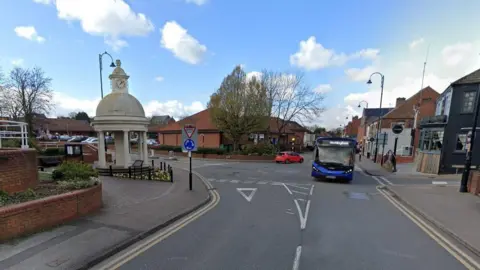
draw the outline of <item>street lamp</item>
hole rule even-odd
[[[363,101],[366,105],[367,110],[368,108],[368,102],[364,100],[363,100],[359,102],[358,107],[359,108],[361,108],[361,104]],[[371,84],[371,81],[370,82]]]
[[[104,96],[103,93],[103,88],[102,71],[103,67],[102,62],[102,58],[104,55],[108,55],[111,59],[111,62],[110,67],[112,67],[113,68],[117,66],[114,63],[113,58],[109,53],[105,51],[104,53],[99,54],[99,64],[100,78],[101,96],[102,100]],[[107,143],[106,136],[104,136],[104,139],[105,151],[107,151]]]
[[[376,138],[375,155],[374,160],[375,164],[377,162],[378,146],[378,134],[381,127],[382,115],[382,110],[381,112],[382,106],[383,95],[384,81],[384,75],[379,72],[375,72],[371,74],[369,79],[367,82],[367,84],[372,84],[372,83],[371,79],[373,75],[377,75],[381,76],[381,88],[380,107],[380,112],[379,121],[377,127],[376,134]]]
[[[102,58],[104,55],[108,55],[111,59],[111,62],[110,67],[112,67],[113,68],[117,66],[114,63],[113,58],[109,53],[105,51],[104,53],[100,54],[99,55],[99,65],[100,77],[101,95],[102,100],[103,98],[103,89],[102,72],[103,67],[102,62]]]

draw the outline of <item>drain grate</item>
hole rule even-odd
[[[366,193],[356,192],[344,192],[344,193],[348,198],[353,199],[364,200],[368,200],[370,199],[368,195]]]

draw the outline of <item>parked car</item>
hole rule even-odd
[[[87,138],[88,137],[82,136],[76,136],[72,137],[72,138],[67,141],[69,142],[81,142]]]
[[[147,141],[147,145],[158,145],[158,142],[154,139],[148,139]]]
[[[302,163],[304,162],[304,157],[299,154],[295,152],[280,152],[276,155],[275,159],[275,162],[278,163],[286,163],[286,164],[295,162]]]
[[[81,143],[98,143],[98,138],[92,137],[88,137],[88,138],[82,141]]]
[[[68,135],[61,135],[60,137],[59,135],[59,140],[62,141],[67,141],[71,139],[71,138],[73,138]]]

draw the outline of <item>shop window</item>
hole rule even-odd
[[[463,95],[463,100],[462,113],[472,113],[473,111],[475,102],[476,92],[470,91],[468,92],[464,92]]]
[[[455,150],[458,151],[466,151],[466,147],[467,135],[465,134],[457,134],[456,142],[456,146]]]
[[[441,130],[425,129],[421,131],[420,136],[419,146],[420,150],[429,151],[439,151],[442,149],[444,132],[443,130]]]

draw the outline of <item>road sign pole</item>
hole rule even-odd
[[[192,188],[192,152],[190,151],[188,152],[189,160],[189,189],[191,192]]]
[[[394,146],[394,151],[393,152],[396,157],[397,144],[398,140],[398,136],[395,137]]]

